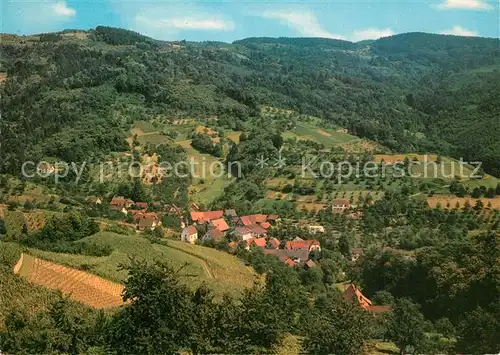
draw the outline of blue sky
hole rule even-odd
[[[152,0],[146,1],[114,0],[2,0],[1,33],[27,34],[56,31],[68,28],[87,29],[102,25],[131,29],[158,39],[175,40],[183,39],[196,41],[209,40],[230,42],[238,39],[255,36],[320,37],[335,38],[356,41],[377,38],[394,34],[414,31],[470,36],[499,37],[500,16],[499,1],[479,0],[418,0],[380,1],[366,0],[337,1],[333,0],[299,1],[259,0],[247,1],[225,0],[183,1]]]

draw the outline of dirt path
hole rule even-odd
[[[167,247],[174,249],[189,255],[196,258],[200,260],[203,268],[209,279],[215,279],[215,278],[207,262],[200,256],[194,253],[192,253],[181,248],[179,248],[168,243]]]

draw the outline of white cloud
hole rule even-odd
[[[233,21],[222,14],[207,8],[188,6],[166,6],[143,8],[134,14],[132,18],[132,26],[134,30],[157,39],[170,40],[177,39],[180,32],[187,30],[212,31],[230,31],[234,29],[235,25]]]
[[[77,12],[74,8],[69,7],[66,1],[45,0],[43,1],[3,1],[7,6],[2,7],[3,23],[3,28],[8,28],[10,32],[20,34],[30,34],[57,31],[64,29],[70,21],[74,20]]]
[[[376,39],[393,35],[393,31],[389,28],[382,29],[374,28],[370,28],[357,30],[349,35],[341,35],[330,32],[322,27],[314,13],[309,10],[300,11],[296,10],[291,11],[287,10],[271,11],[269,10],[259,14],[259,16],[269,19],[274,19],[279,20],[280,23],[296,30],[301,36],[310,37],[319,37],[352,41],[355,42],[370,39]]]
[[[69,17],[75,16],[76,14],[76,10],[72,8],[68,7],[65,1],[60,1],[50,5],[51,8],[53,12],[56,16]]]
[[[458,26],[455,26],[451,29],[445,30],[439,33],[447,35],[464,36],[477,36],[478,34],[478,32],[471,30],[469,30],[457,25]]]
[[[277,19],[284,25],[288,26],[296,30],[300,35],[310,37],[320,37],[336,39],[346,39],[344,36],[332,33],[324,29],[319,23],[315,15],[310,11],[285,11],[264,11],[261,16],[268,19]]]
[[[197,17],[169,18],[159,18],[155,19],[142,16],[139,15],[134,18],[136,24],[141,24],[158,29],[173,30],[206,30],[221,31],[234,29],[234,23],[231,21],[219,19],[210,19]]]
[[[444,2],[437,5],[437,8],[442,9],[454,9],[475,10],[489,10],[493,8],[490,4],[485,1],[481,0],[444,0]]]
[[[364,40],[373,39],[377,39],[382,37],[386,37],[394,35],[394,32],[389,28],[382,29],[372,28],[366,28],[368,29],[363,29],[354,31],[349,37],[349,40],[356,42]]]

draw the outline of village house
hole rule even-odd
[[[206,241],[211,240],[218,242],[223,240],[224,236],[224,233],[218,229],[216,228],[210,228],[204,236],[203,235],[202,241]]]
[[[350,204],[351,203],[347,200],[343,199],[336,199],[332,200],[332,209],[333,213],[342,213],[349,208]]]
[[[286,257],[284,261],[283,261],[286,266],[291,267],[295,267],[297,266],[297,262],[296,262],[290,258]]]
[[[292,260],[297,264],[307,261],[309,257],[309,253],[308,250],[304,250],[278,249],[264,249],[264,255],[272,255],[278,257],[280,261],[285,262],[288,258]]]
[[[234,235],[239,239],[243,240],[247,240],[251,238],[252,238],[252,234],[251,230],[245,227],[236,227],[234,231]]]
[[[145,230],[149,229],[152,230],[159,226],[161,226],[162,223],[159,218],[154,212],[150,213],[147,213],[142,211],[138,211],[132,215],[136,223],[139,230]]]
[[[263,238],[251,238],[246,241],[247,245],[246,244],[246,249],[248,250],[252,247],[257,247],[265,249],[267,242],[265,237],[261,237]]]
[[[278,249],[280,247],[281,243],[279,239],[272,237],[274,238],[270,238],[268,242],[266,247],[269,249]]]
[[[148,207],[148,203],[146,202],[136,202],[134,203],[135,207],[142,209],[147,209]]]
[[[307,250],[308,252],[315,251],[321,251],[320,241],[316,240],[304,240],[298,237],[291,241],[287,241],[285,245],[285,249],[296,250]]]
[[[313,260],[309,259],[304,265],[304,268],[307,269],[313,268],[317,266],[315,262]]]
[[[207,211],[203,212],[193,211],[190,212],[190,216],[193,223],[202,224],[208,223],[209,222],[213,220],[222,218],[224,213],[221,209],[217,211]]]
[[[182,233],[181,234],[181,240],[188,243],[193,244],[198,240],[198,233],[197,228],[193,225],[192,225],[183,229]]]
[[[229,225],[227,223],[224,219],[225,218],[218,218],[220,219],[215,219],[210,221],[209,224],[209,228],[213,228],[219,230],[220,232],[224,232],[228,230],[229,229]]]
[[[240,216],[240,221],[241,225],[246,226],[267,222],[267,215],[260,214],[257,214],[253,215]]]
[[[382,306],[372,305],[372,301],[363,295],[361,291],[353,284],[351,282],[345,289],[343,297],[347,300],[356,300],[361,307],[366,310],[373,313],[377,313],[386,312],[391,310],[391,306]]]
[[[116,196],[118,197],[113,197],[109,204],[109,208],[112,210],[116,211],[120,211],[123,213],[127,214],[127,209],[131,207],[134,203],[131,199],[126,199],[122,196]]]

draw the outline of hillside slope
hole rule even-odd
[[[322,39],[300,38],[252,38],[228,44],[221,43],[159,42],[133,32],[103,27],[71,36],[71,32],[25,37],[4,35],[0,49],[3,53],[0,71],[6,73],[6,81],[1,85],[3,121],[0,125],[2,135],[1,170],[18,173],[22,161],[40,159],[45,156],[57,157],[66,161],[79,161],[90,158],[95,159],[110,152],[127,149],[126,134],[133,122],[160,116],[170,119],[217,116],[220,124],[233,129],[241,128],[250,117],[260,116],[260,104],[293,109],[299,112],[320,117],[347,128],[351,134],[369,138],[396,151],[432,151],[457,157],[480,146],[489,146],[495,133],[485,129],[495,123],[497,109],[491,100],[500,95],[500,90],[493,77],[488,84],[483,77],[471,82],[467,80],[469,72],[500,65],[499,40],[412,33],[359,43]],[[466,91],[472,91],[481,104],[478,110],[456,110],[461,99],[460,93],[446,91],[446,101],[451,109],[428,109],[429,102],[440,102],[443,97],[443,90],[449,80],[457,80],[467,85]],[[485,169],[495,173],[499,171],[499,149],[479,150],[474,157],[485,160]],[[474,141],[458,139],[467,133],[474,122]],[[457,121],[457,130],[451,133],[441,130],[451,121]]]

